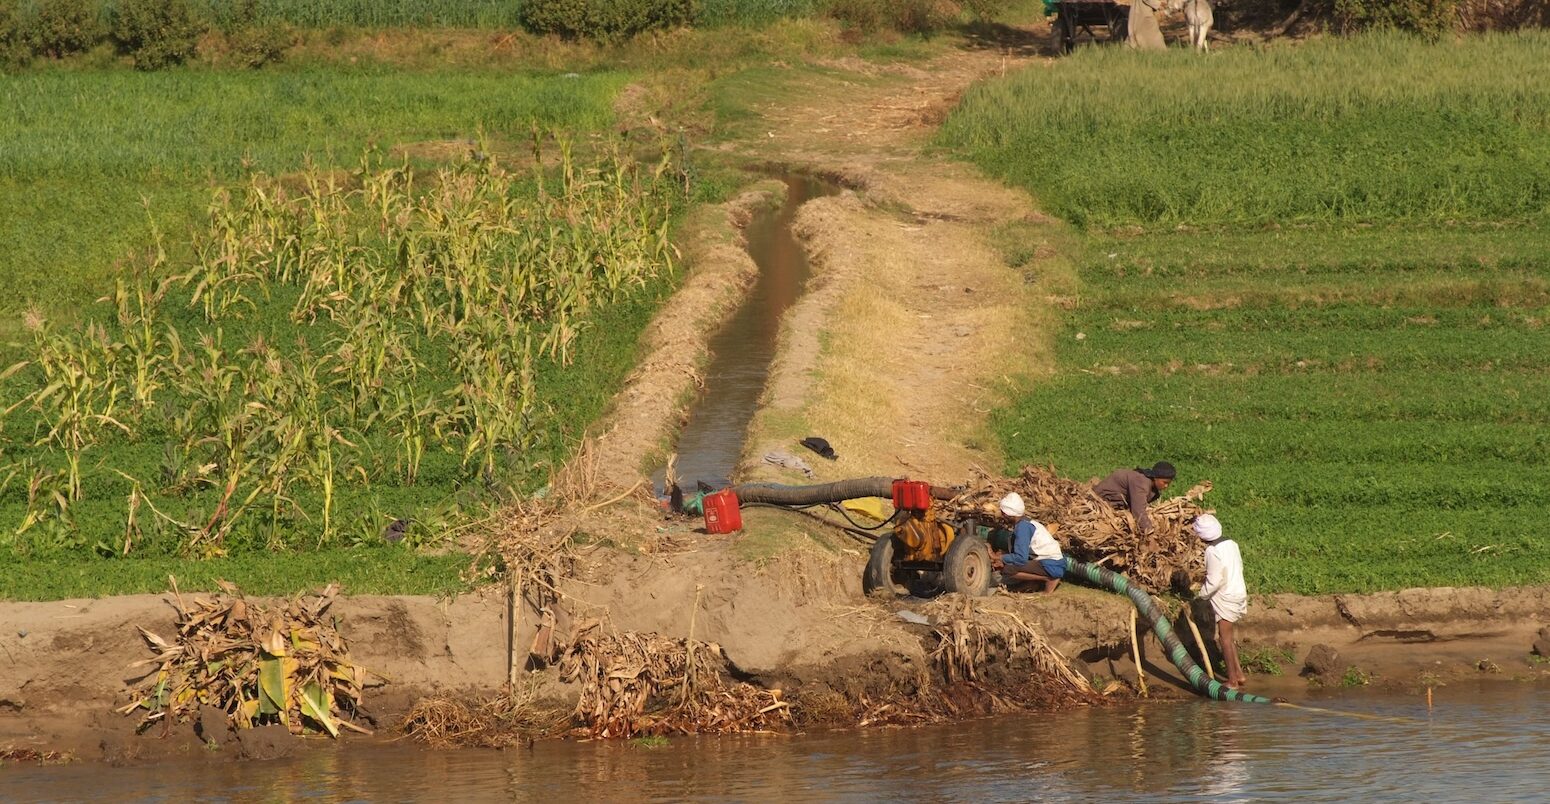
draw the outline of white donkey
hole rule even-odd
[[[1209,0],[1168,0],[1168,9],[1174,11],[1182,9],[1190,31],[1190,46],[1203,52],[1208,51],[1207,37],[1214,22],[1213,8]]]

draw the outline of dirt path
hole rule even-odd
[[[873,474],[910,475],[946,482],[962,482],[974,468],[1000,469],[1001,457],[982,435],[984,416],[1010,380],[1049,369],[1046,293],[1029,280],[1042,266],[1009,264],[991,243],[998,230],[1018,225],[1026,237],[1055,236],[1058,225],[1039,213],[1026,195],[979,176],[974,168],[930,151],[929,140],[940,121],[970,83],[1030,61],[996,51],[956,48],[920,67],[841,62],[805,84],[800,103],[759,108],[758,136],[727,147],[751,161],[783,165],[836,179],[852,191],[812,202],[801,209],[796,228],[811,254],[815,274],[808,293],[788,315],[769,387],[745,448],[744,478],[797,479],[798,475],[765,467],[760,459],[768,449],[791,449],[803,435],[823,435],[842,457],[838,462],[812,462],[821,479]]]

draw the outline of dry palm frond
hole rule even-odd
[[[960,609],[955,599],[938,606],[937,645],[930,656],[941,676],[948,684],[967,685],[990,699],[992,711],[1026,708],[1030,705],[1045,707],[1091,702],[1098,698],[1087,680],[1072,669],[1064,656],[1044,639],[1040,633],[1015,612],[979,605],[965,598]]]
[[[517,684],[510,691],[482,701],[470,701],[444,697],[420,699],[405,717],[402,730],[414,739],[438,747],[464,747],[507,748],[523,740],[557,733],[565,724],[565,712],[542,705],[538,700],[536,684]]]
[[[763,730],[789,720],[789,708],[777,692],[730,679],[726,659],[719,646],[690,639],[674,639],[655,634],[633,632],[607,633],[598,621],[583,626],[560,662],[562,680],[579,683],[583,687],[575,713],[579,731],[593,737],[623,737],[641,734],[733,733]]]
[[[1151,534],[1140,534],[1129,512],[1117,509],[1094,493],[1091,486],[1058,476],[1053,467],[1028,466],[1016,478],[988,479],[972,486],[946,505],[956,514],[973,514],[985,520],[1001,518],[996,505],[1005,494],[1016,491],[1023,497],[1029,516],[1054,528],[1058,539],[1069,553],[1088,562],[1102,564],[1156,590],[1167,587],[1174,572],[1181,570],[1194,574],[1203,561],[1203,548],[1188,527],[1198,515],[1207,511],[1198,502],[1213,486],[1205,480],[1181,495],[1152,505],[1148,510],[1155,527]]]
[[[139,632],[156,655],[134,665],[152,668],[137,685],[134,701],[118,710],[127,715],[143,709],[142,728],[163,719],[184,720],[206,705],[222,709],[238,729],[279,722],[298,734],[308,727],[337,736],[341,727],[369,734],[350,720],[358,710],[368,671],[351,661],[346,642],[326,615],[337,591],[332,585],[318,595],[302,596],[272,607],[248,601],[232,584],[220,582],[225,595],[194,599],[188,607],[178,594],[177,635],[170,641],[142,627]]]

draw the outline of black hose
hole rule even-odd
[[[732,487],[740,503],[767,503],[779,505],[807,505],[836,502],[854,498],[871,497],[891,498],[894,478],[884,477],[871,477],[809,485],[790,485],[770,483],[746,483]],[[931,486],[931,495],[934,499],[949,500],[956,496],[961,490],[953,487]]]

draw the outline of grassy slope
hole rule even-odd
[[[1029,188],[1069,218],[1127,228],[1088,228],[1080,260],[1081,291],[1062,332],[1058,375],[1036,385],[998,414],[994,424],[1014,462],[1051,461],[1078,478],[1167,456],[1181,465],[1181,486],[1207,476],[1217,483],[1213,504],[1243,545],[1251,590],[1317,593],[1438,585],[1505,585],[1550,582],[1550,563],[1537,545],[1550,492],[1543,482],[1550,460],[1546,394],[1550,389],[1550,227],[1543,221],[1550,185],[1541,174],[1546,153],[1545,86],[1522,84],[1522,73],[1540,71],[1550,37],[1530,36],[1431,46],[1385,39],[1323,44],[1266,54],[1238,50],[1205,60],[1090,54],[982,88],[948,126],[948,138],[989,169]],[[1178,142],[1211,142],[1210,168],[1186,174]],[[1337,157],[1344,169],[1315,171],[1276,154]],[[1317,79],[1327,69],[1361,77],[1336,82]],[[1088,151],[1095,136],[1124,158]],[[1167,109],[1206,109],[1193,119]],[[1088,121],[1076,128],[1064,108]]]

